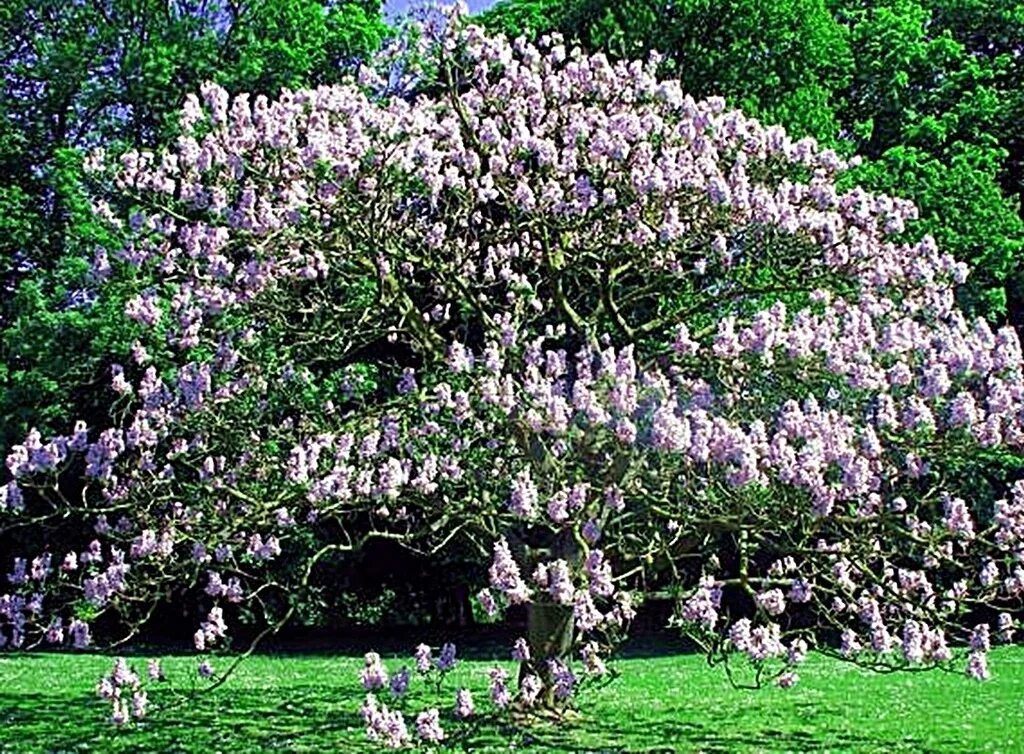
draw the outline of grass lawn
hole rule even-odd
[[[734,690],[721,673],[693,654],[636,657],[618,662],[623,674],[615,683],[584,696],[582,719],[563,729],[541,724],[515,733],[484,727],[470,740],[468,750],[483,752],[709,752],[943,752],[965,754],[1024,752],[1024,648],[999,648],[991,654],[992,681],[980,684],[951,673],[873,674],[814,655],[800,671],[802,682],[793,689]],[[360,752],[370,750],[357,711],[363,695],[357,683],[360,657],[315,655],[256,656],[243,663],[226,685],[191,705],[159,713],[132,728],[116,729],[106,721],[110,709],[92,691],[99,677],[110,669],[110,657],[34,654],[0,656],[0,752],[203,752]],[[474,660],[462,662],[449,686],[470,685],[480,709],[487,707],[485,670],[494,663]],[[164,657],[165,671],[174,678],[194,677],[195,657]],[[157,689],[150,694],[154,704],[167,697]],[[132,662],[144,674],[145,655]],[[410,658],[387,662],[392,671]]]

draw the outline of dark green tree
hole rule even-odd
[[[737,107],[799,135],[811,135],[845,153],[856,151],[869,158],[855,179],[872,190],[891,192],[915,200],[923,213],[909,233],[932,233],[947,250],[971,265],[975,272],[959,294],[964,310],[998,321],[1008,316],[1019,326],[1024,324],[1024,278],[1017,260],[1024,249],[1024,226],[1019,215],[1024,81],[1020,68],[1024,42],[1024,9],[1013,0],[887,0],[869,3],[852,0],[787,0],[780,2],[685,0],[506,0],[481,17],[486,26],[510,36],[533,36],[556,30],[591,51],[602,51],[614,58],[641,56],[654,49],[667,56],[666,63],[694,96],[721,95]]]
[[[845,28],[834,19],[823,0],[784,0],[780,2],[689,0],[574,0],[566,3],[543,0],[506,0],[481,17],[486,25],[511,37],[557,31],[589,50],[600,50],[615,58],[643,57],[653,49],[666,56],[667,66],[693,96],[723,95],[733,104],[766,121],[780,123],[792,131],[833,140],[838,129],[829,101],[830,93],[847,85],[852,75],[853,60]]]
[[[386,31],[379,0],[247,0],[5,0],[0,10],[0,223],[0,451],[35,425],[42,431],[61,430],[76,417],[106,410],[95,402],[95,385],[108,379],[110,362],[127,358],[133,336],[114,323],[123,301],[111,298],[116,291],[105,291],[103,301],[91,298],[85,271],[97,248],[116,249],[116,241],[94,216],[91,200],[109,187],[88,185],[81,167],[87,150],[100,145],[113,153],[123,149],[154,147],[174,139],[182,97],[210,79],[231,90],[276,95],[282,88],[333,83],[378,46]]]

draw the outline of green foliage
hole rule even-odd
[[[7,302],[9,321],[0,335],[0,386],[0,449],[22,440],[29,429],[36,426],[41,432],[61,434],[69,430],[69,421],[77,418],[98,419],[103,416],[109,396],[100,389],[109,383],[109,367],[112,360],[126,360],[135,332],[124,326],[123,307],[134,286],[111,287],[98,297],[89,282],[88,262],[81,257],[69,255],[57,260],[54,269],[37,272],[22,282]],[[91,220],[73,227],[86,238],[101,238],[103,227]]]
[[[230,91],[246,91],[273,94],[282,89],[333,83],[338,80],[342,67],[377,47],[386,30],[375,4],[367,3],[362,6],[354,3],[326,4],[317,0],[277,0],[251,4],[235,34],[233,48],[214,79]]]
[[[768,3],[746,0],[721,3],[708,0],[626,0],[580,0],[564,3],[506,0],[481,17],[486,25],[509,36],[557,30],[591,50],[601,50],[615,58],[643,57],[653,50],[665,55],[670,72],[682,80],[684,89],[696,97],[722,95],[751,114],[782,125],[797,135],[811,134],[829,140],[838,130],[828,105],[829,93],[849,80],[853,61],[844,28],[834,20],[822,0],[790,0]]]
[[[917,203],[923,215],[911,232],[933,234],[944,250],[969,263],[975,270],[959,301],[969,313],[1024,324],[1024,274],[1018,261],[1024,248],[1020,209],[1024,132],[1019,114],[1024,111],[1024,76],[1021,72],[1024,6],[1012,0],[887,0],[877,4],[848,0],[788,0],[781,2],[686,0],[571,0],[562,4],[540,0],[505,0],[481,17],[484,24],[511,37],[557,31],[591,51],[601,50],[615,58],[641,56],[655,49],[667,56],[667,66],[695,98],[715,94],[765,121],[782,123],[794,135],[811,135],[847,154],[857,152],[870,159],[856,177],[870,188],[908,197]]]
[[[494,32],[504,34],[511,39],[523,35],[530,37],[559,27],[558,19],[565,4],[562,0],[522,0],[514,1],[504,0],[482,15],[482,19],[487,27]]]
[[[1021,273],[1017,259],[1024,248],[1024,233],[1019,214],[1019,197],[1000,195],[1006,188],[1006,174],[1013,138],[1007,105],[1020,95],[1021,81],[1015,82],[1016,93],[1007,91],[1007,73],[1012,55],[981,53],[967,46],[972,30],[958,23],[981,24],[978,14],[944,14],[947,3],[900,0],[863,9],[840,10],[839,15],[849,23],[857,61],[855,82],[842,96],[841,118],[857,136],[857,150],[879,161],[868,181],[870,188],[890,190],[915,200],[923,212],[919,230],[932,233],[947,251],[972,265],[976,272],[960,298],[967,311],[997,319],[1006,315],[1006,284]]]
[[[9,0],[0,6],[0,59],[5,60],[5,76],[0,88],[0,346],[0,453],[34,426],[43,431],[66,431],[72,420],[101,412],[111,359],[125,359],[134,335],[117,324],[131,288],[104,291],[102,300],[94,300],[84,269],[99,246],[113,252],[119,245],[92,210],[92,198],[110,187],[89,184],[82,170],[83,151],[100,144],[110,151],[164,144],[177,132],[177,114],[185,94],[196,91],[204,80],[214,80],[231,90],[276,95],[282,88],[338,82],[347,67],[376,48],[387,31],[376,0],[343,3],[314,0],[257,0],[241,3],[212,0],[111,0],[83,2]]]
[[[959,303],[968,315],[1003,314],[1006,310],[1006,286],[1018,265],[1017,261],[1024,249],[1024,224],[1009,199],[1000,191],[997,179],[1001,150],[959,142],[950,147],[947,159],[940,159],[921,147],[899,146],[888,149],[877,160],[869,161],[848,176],[849,181],[878,192],[904,196],[913,200],[920,209],[921,217],[907,229],[913,235],[932,234],[941,247],[972,266],[973,273],[959,292]]]

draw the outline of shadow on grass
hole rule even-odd
[[[11,696],[0,693],[0,752],[162,752],[366,751],[362,722],[357,713],[363,695],[343,693],[315,685],[290,685],[284,695],[274,690],[232,689],[231,684],[185,704],[162,709],[156,705],[143,721],[121,729],[109,722],[110,704],[95,697],[38,692]]]
[[[361,702],[356,696],[324,698],[324,689],[291,689],[288,700],[273,704],[268,695],[255,692],[236,693],[215,706],[164,711],[130,730],[116,730],[105,720],[106,708],[94,699],[69,699],[43,694],[28,695],[15,700],[0,696],[0,722],[6,733],[0,751],[22,754],[76,752],[247,752],[270,751],[307,752],[362,752],[370,750],[360,718],[351,711]],[[700,751],[704,754],[731,754],[742,751],[777,752],[855,751],[860,752],[926,751],[926,747],[905,738],[897,747],[867,736],[843,734],[825,738],[799,731],[735,728],[725,719],[720,723],[669,721],[643,725],[644,731],[625,729],[621,720],[607,723],[589,720],[564,729],[549,726],[511,729],[505,726],[484,726],[463,742],[466,752],[509,751],[512,743],[515,751],[605,754],[669,754]],[[636,747],[621,743],[639,738],[649,742]]]
[[[83,691],[91,670],[73,681],[60,677],[59,665],[30,685],[18,684],[0,668],[0,754],[147,752],[221,754],[270,751],[306,753],[373,751],[357,712],[365,693],[347,678],[354,668],[346,667],[342,680],[330,664],[313,662],[293,671],[289,662],[236,677],[220,688],[175,708],[159,709],[170,700],[168,689],[152,689],[153,714],[138,724],[121,730],[109,723],[110,705]],[[929,731],[899,731],[899,740],[889,740],[868,721],[883,699],[872,697],[854,713],[864,726],[839,726],[846,708],[842,695],[790,701],[781,709],[727,696],[677,695],[673,680],[664,680],[662,687],[622,688],[611,698],[602,691],[584,699],[583,717],[561,728],[542,723],[513,728],[495,723],[481,724],[454,751],[489,753],[516,751],[540,754],[657,754],[765,752],[846,752],[900,754],[940,750],[949,754],[974,754],[981,749],[971,749],[954,736],[925,740],[916,737]],[[405,711],[423,709],[427,701],[414,696]],[[408,657],[407,640],[395,653]],[[487,656],[487,649],[477,649],[468,655]],[[489,706],[478,696],[480,708]]]
[[[882,740],[877,736],[844,733],[825,735],[796,730],[784,730],[754,725],[735,726],[728,718],[717,722],[689,721],[665,721],[644,724],[642,732],[623,728],[620,722],[603,723],[588,719],[576,728],[553,729],[543,732],[532,731],[528,738],[531,751],[571,754],[733,754],[740,752],[764,754],[768,752],[851,752],[881,754],[924,752],[930,750],[924,742],[907,737],[898,742]],[[648,742],[639,746],[620,743],[624,740],[643,738]],[[951,754],[975,754],[970,749],[942,749]]]
[[[116,729],[106,720],[110,707],[96,698],[39,692],[12,697],[0,694],[0,751],[22,754],[41,752],[223,752],[364,752],[372,749],[364,736],[362,721],[356,713],[363,693],[343,692],[313,684],[289,686],[282,697],[272,689],[233,689],[229,686],[188,706],[156,712],[131,729]],[[897,746],[866,735],[846,733],[822,736],[804,731],[774,729],[757,720],[644,720],[631,723],[621,717],[604,720],[592,714],[564,727],[542,724],[517,728],[487,723],[462,742],[462,749],[471,752],[520,751],[571,754],[669,754],[698,751],[707,754],[731,754],[742,751],[861,752],[924,752],[927,746],[905,738]]]

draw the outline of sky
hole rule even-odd
[[[386,15],[390,17],[400,13],[416,3],[416,0],[385,0],[384,4]],[[471,13],[478,13],[490,7],[495,4],[496,0],[466,0]]]

